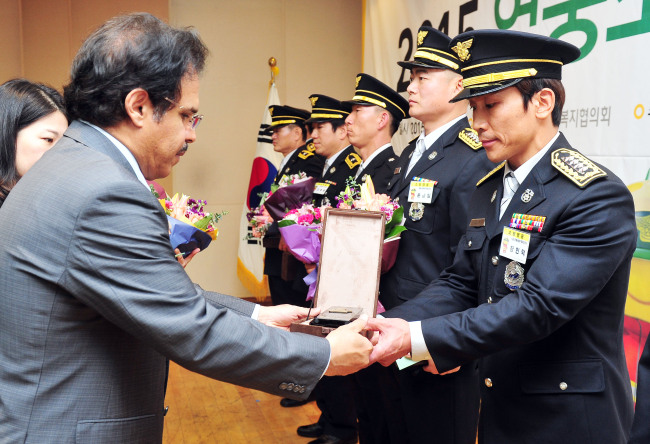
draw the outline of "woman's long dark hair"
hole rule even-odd
[[[3,203],[9,192],[20,178],[16,169],[16,144],[18,132],[22,129],[43,117],[57,111],[66,114],[61,94],[52,88],[48,86],[23,79],[12,79],[0,85],[0,207]]]

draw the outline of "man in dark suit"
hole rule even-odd
[[[630,437],[629,444],[646,444],[650,442],[650,345],[650,339],[647,339],[643,352],[638,364],[637,377],[636,406],[635,407],[634,420]]]
[[[322,172],[324,157],[316,154],[313,146],[306,145],[307,131],[305,122],[311,114],[305,110],[288,106],[275,105],[268,108],[273,120],[267,130],[271,131],[274,150],[285,155],[273,184],[277,184],[282,177],[305,172],[306,176],[318,178]],[[268,277],[269,287],[273,304],[278,305],[286,303],[301,306],[308,306],[306,299],[308,288],[302,280],[306,275],[303,264],[289,253],[284,246],[276,223],[272,223],[263,241],[266,251],[264,261],[264,272]],[[289,399],[286,404],[293,404]]]
[[[356,172],[362,160],[349,143],[344,119],[350,114],[350,106],[328,96],[313,93],[309,98],[312,105],[311,117],[306,121],[312,128],[312,136],[316,153],[325,157],[325,165],[314,192],[314,201],[316,206],[327,205],[336,206],[337,202],[336,198],[346,187],[346,182],[350,177],[354,178]],[[352,396],[353,388],[351,376],[323,377],[314,392],[317,404],[322,413],[316,423],[298,427],[297,432],[300,436],[318,438],[309,443],[320,444],[338,444],[355,443],[357,439],[357,419],[354,400]]]
[[[398,62],[399,65],[411,70],[411,79],[407,90],[409,94],[409,114],[422,122],[424,132],[402,152],[389,185],[389,192],[404,208],[406,231],[402,233],[396,260],[392,269],[381,277],[379,299],[387,310],[414,297],[451,264],[467,222],[468,204],[476,182],[496,166],[488,160],[475,131],[471,129],[466,115],[467,101],[449,102],[463,90],[459,56],[449,50],[450,37],[434,28],[423,26],[418,31],[418,45],[413,61]],[[469,364],[453,375],[433,375],[416,366],[399,371],[393,366],[383,371],[394,375],[399,384],[393,388],[385,379],[381,390],[386,393],[394,388],[393,397],[402,398],[400,403],[389,398],[389,405],[401,405],[405,414],[388,417],[389,428],[395,428],[395,424],[402,416],[406,423],[406,435],[398,434],[400,442],[425,442],[435,436],[438,442],[449,444],[471,444],[475,443],[479,406],[478,370],[476,364]]]
[[[192,283],[171,252],[167,217],[145,181],[167,176],[196,137],[195,129],[199,122],[199,78],[208,52],[195,31],[170,27],[149,14],[134,14],[109,20],[85,41],[74,60],[70,82],[64,89],[67,112],[73,121],[61,141],[41,158],[12,191],[0,211],[0,229],[4,235],[0,248],[0,362],[0,441],[28,443],[154,443],[162,441],[167,358],[209,377],[285,396],[306,397],[323,374],[345,374],[362,367],[371,344],[357,332],[365,323],[331,333],[327,339],[298,335],[265,326],[260,321],[283,328],[305,310],[288,307],[262,307],[239,299],[203,290]],[[26,220],[47,221],[47,230],[36,230]]]
[[[390,87],[370,75],[362,73],[357,75],[355,94],[351,101],[344,102],[352,105],[352,111],[346,119],[346,125],[350,142],[359,152],[360,157],[363,161],[356,174],[357,181],[362,181],[365,176],[371,177],[377,193],[387,193],[388,182],[392,176],[397,157],[391,145],[391,138],[398,128],[401,120],[408,117],[408,101]]]
[[[325,158],[324,167],[314,191],[314,202],[316,206],[329,205],[336,207],[339,194],[346,189],[346,182],[350,177],[354,177],[362,161],[360,157],[349,142],[344,120],[350,113],[351,107],[333,98],[318,94],[314,94],[309,97],[312,107],[312,113],[307,122],[312,128],[311,134],[315,148],[315,152]]]
[[[502,30],[477,30],[454,37],[450,46],[462,62],[464,92],[456,99],[468,99],[473,110],[473,124],[490,160],[504,163],[480,180],[469,204],[469,218],[453,264],[415,298],[385,313],[394,319],[373,320],[372,325],[381,331],[372,357],[385,365],[411,352],[413,360],[431,359],[426,368],[435,373],[449,372],[480,358],[481,404],[479,424],[479,443],[562,442],[616,444],[626,443],[632,421],[632,396],[622,340],[624,310],[631,262],[637,235],[632,197],[622,181],[572,148],[558,130],[565,93],[560,80],[562,65],[579,58],[580,49],[562,41],[538,35]]]

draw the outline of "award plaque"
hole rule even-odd
[[[320,257],[314,302],[314,306],[321,309],[320,316],[292,325],[290,330],[324,337],[336,327],[356,320],[362,313],[375,318],[378,296],[384,231],[385,227],[385,214],[381,212],[327,208],[323,224]]]

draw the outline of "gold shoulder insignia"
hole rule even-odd
[[[298,153],[298,157],[302,159],[306,159],[314,155],[314,152],[309,150],[310,149],[305,149]]]
[[[477,182],[476,186],[478,187],[480,185],[493,175],[503,168],[506,162],[507,161],[504,161],[496,167],[485,176]]]
[[[311,102],[312,107],[314,107],[315,106],[317,101],[318,101],[318,97],[316,96],[309,98]]]
[[[459,138],[471,148],[475,150],[482,148],[482,144],[479,139],[478,135],[476,131],[470,128],[466,128],[461,130],[459,134]]]
[[[315,150],[315,144],[314,146],[313,142],[309,142],[306,146],[306,149],[311,152],[314,152]]]
[[[596,179],[607,176],[607,173],[600,168],[594,163],[578,152],[565,148],[561,148],[554,151],[551,155],[551,162],[553,166],[579,187],[583,188]]]
[[[347,165],[351,170],[362,163],[360,156],[355,153],[350,153],[345,159],[345,161]]]
[[[473,38],[463,42],[458,42],[455,46],[451,48],[458,56],[461,61],[464,62],[468,60],[471,56],[469,50],[473,42]]]
[[[428,33],[428,31],[420,31],[418,32],[417,41],[417,45],[419,46],[423,44],[424,39]]]

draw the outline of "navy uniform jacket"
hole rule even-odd
[[[453,265],[414,299],[390,311],[387,315],[412,320],[420,319],[426,345],[439,371],[443,372],[480,357],[481,403],[479,440],[486,444],[566,442],[614,444],[626,442],[633,412],[631,390],[622,341],[623,318],[631,261],[637,237],[632,197],[622,181],[571,149],[561,134],[517,190],[501,220],[497,220],[499,203],[503,192],[502,168],[483,179],[473,195],[469,207],[470,221],[460,243]],[[527,259],[523,266],[524,282],[518,290],[512,292],[504,283],[506,267],[511,261],[499,254],[503,228],[508,225],[513,212],[546,217],[542,230],[526,231],[531,236]]]
[[[406,173],[415,144],[415,140],[405,149],[395,167],[393,176],[388,186],[391,197],[399,199],[399,203],[404,209],[406,231],[402,233],[396,261],[392,269],[381,278],[380,299],[386,310],[413,298],[452,263],[458,243],[466,226],[469,200],[476,187],[476,182],[495,167],[488,159],[475,133],[470,129],[467,118],[463,118],[446,131],[426,150],[406,177]],[[422,218],[417,220],[408,216],[411,204],[408,200],[409,188],[413,176],[437,181],[431,203],[425,203]]]
[[[317,178],[321,175],[324,164],[324,157],[316,154],[312,143],[307,143],[295,151],[287,163],[277,175],[274,181],[276,185],[283,175],[288,175],[297,174],[302,171],[308,176]],[[264,261],[264,274],[271,276],[281,276],[282,252],[277,248],[267,248]],[[279,231],[276,223],[273,223],[269,229],[266,237],[279,237]]]
[[[392,177],[395,166],[398,160],[398,156],[396,155],[392,146],[389,146],[379,154],[367,165],[363,168],[357,181],[358,183],[362,183],[363,176],[368,175],[372,178],[373,183],[376,193],[388,194],[388,183]]]
[[[647,340],[641,357],[639,361],[637,375],[637,392],[635,416],[630,439],[629,444],[645,444],[650,443],[650,344],[650,335]]]
[[[336,207],[337,203],[336,197],[346,188],[346,180],[350,177],[354,177],[361,163],[361,159],[352,146],[350,145],[340,153],[332,165],[331,164],[324,175],[320,176],[319,182],[323,182],[329,185],[324,194],[320,194],[314,193],[314,201],[316,206],[321,206],[326,198],[331,206]]]

